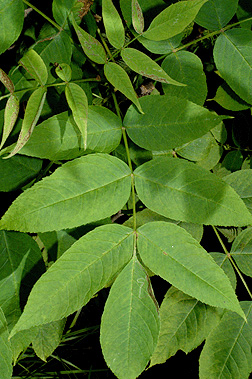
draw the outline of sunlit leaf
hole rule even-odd
[[[76,311],[86,304],[94,295],[113,279],[116,274],[122,269],[129,260],[133,253],[133,230],[117,224],[112,224],[99,227],[83,236],[68,249],[40,278],[33,287],[24,310],[18,322],[12,331],[11,336],[22,330],[24,330],[58,320]]]
[[[160,221],[148,223],[142,226],[138,230],[138,250],[143,263],[155,274],[160,276],[180,290],[189,295],[209,305],[231,310],[243,317],[245,317],[229,280],[221,268],[217,265],[213,259],[189,233],[175,224]]]
[[[15,88],[14,89],[14,85],[12,81],[8,75],[0,68],[0,80],[8,90],[12,93],[13,93]]]
[[[5,107],[4,122],[2,138],[0,146],[0,150],[2,148],[11,132],[16,122],[18,116],[19,110],[19,102],[18,98],[14,95],[11,95],[8,100]]]
[[[131,48],[127,48],[122,50],[121,55],[126,64],[134,71],[144,76],[152,79],[152,80],[170,84],[177,86],[183,86],[185,85],[171,78],[155,61],[153,61],[150,57],[143,53],[138,50]]]
[[[143,32],[144,28],[144,19],[142,10],[138,0],[132,0],[132,24],[136,32],[140,34]]]
[[[141,201],[150,209],[162,215],[173,219],[202,224],[207,224],[229,226],[240,226],[251,225],[252,221],[252,217],[242,200],[233,189],[217,176],[185,160],[162,157],[158,157],[153,160],[143,164],[135,170],[134,174],[137,193]]]
[[[104,308],[101,324],[101,345],[104,357],[107,364],[117,377],[123,379],[134,379],[139,376],[146,366],[154,350],[157,340],[159,329],[159,316],[153,296],[148,276],[146,272],[134,256],[114,282]]]
[[[125,204],[129,198],[131,185],[130,170],[126,164],[117,158],[106,154],[91,154],[66,163],[56,170],[52,175],[47,177],[22,193],[12,204],[0,222],[0,229],[36,232],[40,232],[70,228],[89,223],[111,216],[120,210]]]
[[[32,77],[34,79],[39,83],[42,85],[46,84],[48,78],[48,74],[47,69],[43,60],[40,56],[35,50],[31,49],[20,59],[19,63]]]
[[[17,39],[22,31],[24,18],[24,6],[22,0],[2,0],[0,4],[0,17],[1,21],[0,26],[0,54],[6,51]]]
[[[118,49],[122,48],[124,44],[125,40],[125,33],[121,18],[116,8],[113,4],[112,0],[102,0],[102,15],[106,33],[106,35],[111,45]]]
[[[9,335],[9,334],[5,317],[3,312],[1,308],[0,309],[0,372],[1,378],[7,379],[11,379],[12,377],[12,352],[10,343],[8,339]]]

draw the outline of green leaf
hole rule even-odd
[[[134,256],[117,278],[111,288],[104,310],[101,323],[101,338],[100,336],[102,350],[106,363],[117,377],[121,379],[134,379],[139,376],[146,366],[154,350],[157,340],[159,329],[159,315],[154,301],[150,282],[147,273]]]
[[[189,232],[199,243],[202,238],[203,234],[203,227],[202,225],[192,224],[184,222],[178,222],[160,215],[146,208],[144,210],[137,212],[137,228],[147,223],[147,222],[158,221],[163,221],[177,224]],[[133,217],[132,215],[125,223],[124,221],[124,225],[133,228],[134,226]]]
[[[35,50],[31,49],[20,59],[19,63],[32,77],[34,79],[43,86],[44,85],[46,84],[48,78],[48,74],[47,69],[43,60],[40,56]]]
[[[77,1],[75,0],[53,0],[52,7],[53,16],[55,20],[60,26],[65,27],[66,25],[67,19],[70,15],[72,11],[74,8],[74,6]]]
[[[142,109],[134,89],[132,84],[128,75],[122,67],[115,63],[111,62],[108,62],[104,67],[104,73],[108,81],[118,90],[122,93],[135,104],[137,108],[140,113],[143,113]]]
[[[202,63],[199,57],[192,53],[188,51],[179,51],[174,53],[167,56],[163,62],[161,66],[165,72],[173,78],[186,85],[185,87],[175,87],[170,85],[164,84],[162,85],[164,93],[181,98],[184,98],[202,106],[206,100],[207,92],[206,76],[205,76]]]
[[[56,321],[34,328],[35,333],[33,332],[34,336],[32,338],[32,345],[35,352],[38,357],[44,361],[49,357],[58,346],[60,342],[62,334],[65,324],[65,319]]]
[[[15,326],[11,333],[13,337],[17,332],[58,320],[76,311],[82,307],[100,290],[113,279],[116,274],[120,271],[131,258],[133,251],[133,230],[118,224],[100,226],[99,227],[83,236],[68,249],[40,278],[33,287],[23,312],[18,322]]]
[[[196,17],[195,22],[201,26],[207,29],[212,30],[216,30],[220,29],[226,25],[232,18],[235,14],[237,9],[238,4],[238,0],[212,0],[206,2],[199,11]]]
[[[79,131],[73,119],[72,115],[69,116],[68,112],[63,112],[44,121],[36,127],[30,139],[20,152],[26,155],[49,159],[53,161],[60,160],[68,160],[78,157],[84,153],[83,142]],[[88,110],[87,129],[87,151],[91,151],[109,153],[115,149],[119,145],[122,134],[122,127],[121,122],[115,114],[106,108],[99,106],[89,106]]]
[[[87,147],[87,128],[88,106],[88,100],[85,91],[78,85],[74,83],[68,83],[65,88],[65,93],[67,101],[69,106],[72,111],[74,120],[76,123],[81,133],[83,139],[84,151]]]
[[[237,96],[235,92],[233,92],[231,88],[224,82],[223,84],[218,87],[215,97],[212,99],[215,101],[221,106],[226,109],[234,111],[238,111],[250,108],[251,106],[245,102],[238,96]]]
[[[143,53],[138,50],[131,48],[127,48],[122,50],[121,55],[125,63],[134,71],[146,77],[150,78],[155,81],[159,81],[164,83],[168,83],[177,86],[184,86],[184,84],[180,83],[173,79],[154,61],[150,57]]]
[[[143,263],[155,274],[160,276],[188,295],[194,297],[204,303],[218,307],[231,310],[243,317],[245,317],[229,280],[220,267],[215,263],[213,259],[189,233],[176,225],[161,221],[148,223],[138,229],[138,250]]]
[[[219,266],[221,267],[229,279],[233,288],[236,289],[237,280],[236,278],[236,274],[230,260],[226,254],[222,253],[215,252],[211,252],[210,254],[218,265]]]
[[[106,57],[106,53],[103,47],[100,42],[77,25],[77,24],[72,17],[72,19],[73,25],[83,50],[89,59],[99,64],[105,64],[107,59]]]
[[[243,162],[243,156],[241,152],[242,151],[237,150],[235,151],[231,151],[226,154],[221,164],[223,168],[224,166],[227,170],[232,171],[240,170],[241,167]]]
[[[123,46],[125,41],[125,37],[124,26],[123,26],[121,18],[117,10],[113,4],[112,0],[102,0],[102,15],[106,33],[106,38],[107,36],[108,40],[112,46],[120,50]]]
[[[21,231],[40,232],[70,228],[93,222],[112,215],[119,211],[125,204],[129,198],[131,185],[130,171],[127,165],[117,158],[104,154],[91,154],[66,163],[56,170],[52,175],[47,177],[22,193],[12,204],[0,222],[0,229],[12,229]]]
[[[144,19],[142,10],[138,0],[132,0],[132,24],[136,32],[140,34],[143,32],[144,28]]]
[[[17,119],[19,111],[19,102],[18,98],[14,95],[11,95],[8,100],[5,107],[4,122],[3,130],[2,139],[0,146],[0,150],[2,148],[7,139],[11,132],[12,131]]]
[[[68,64],[64,63],[60,63],[56,68],[55,71],[59,78],[61,78],[63,81],[68,82],[71,80],[72,72],[71,68]]]
[[[22,352],[26,350],[29,345],[30,345],[33,334],[34,327],[33,329],[26,330],[16,334],[10,340],[12,352],[13,359],[14,365],[17,363],[18,358],[21,353]]]
[[[242,199],[250,212],[252,213],[252,171],[251,169],[247,169],[245,170],[240,170],[224,177],[223,180],[231,186],[238,194]]]
[[[12,81],[6,73],[0,68],[0,80],[9,91],[11,93],[15,92],[13,91],[15,90],[14,85]]]
[[[239,269],[246,275],[251,277],[252,275],[252,253],[251,249],[252,243],[252,228],[250,227],[241,232],[235,239],[232,245],[231,249],[230,254],[235,261]]]
[[[151,23],[147,31],[143,33],[143,36],[148,39],[156,41],[164,40],[172,37],[182,32],[195,18],[200,9],[207,0],[191,0],[189,1],[181,1],[177,3],[171,5],[157,15]]]
[[[7,379],[11,379],[12,377],[12,352],[10,343],[8,339],[9,335],[9,334],[5,317],[3,312],[1,308],[0,309],[0,374],[1,378]]]
[[[172,149],[202,136],[221,122],[222,118],[221,116],[185,99],[167,95],[161,96],[157,95],[155,96],[146,96],[139,99],[140,104],[143,110],[144,114],[139,114],[131,105],[126,114],[123,123],[130,138],[138,145],[148,150],[152,150],[159,151]]]
[[[2,268],[0,274],[0,306],[4,312],[7,320],[8,326],[11,329],[17,321],[21,313],[20,302],[20,293],[21,280],[24,280],[25,276],[35,269],[36,265],[40,265],[40,269],[36,271],[38,274],[43,272],[43,265],[41,261],[41,252],[37,244],[30,236],[21,233],[0,231],[0,265]],[[24,296],[23,288],[22,290],[22,296]]]
[[[224,79],[234,92],[250,105],[252,102],[252,57],[251,53],[252,45],[252,32],[248,30],[234,28],[236,29],[229,30],[221,34],[217,39],[214,48],[214,59],[218,70],[223,79]]]
[[[252,356],[251,352],[252,344],[252,306],[251,302],[241,302],[241,306],[244,311],[247,321],[246,323],[242,318],[231,312],[226,312],[224,316],[216,328],[211,333],[208,337],[202,351],[199,362],[199,375],[200,379],[208,379],[217,378],[221,379],[234,378],[240,378],[247,379],[252,370]]]
[[[0,6],[0,17],[1,21],[0,26],[0,42],[1,40],[0,49],[0,54],[6,51],[17,39],[22,31],[24,18],[24,8],[22,0],[2,0]]]
[[[241,199],[233,189],[218,177],[206,170],[201,168],[190,162],[184,160],[162,157],[158,157],[153,160],[146,163],[136,169],[134,173],[136,188],[139,199],[150,209],[166,217],[178,220],[208,225],[239,226],[251,225],[252,221],[252,217]]]
[[[30,137],[34,129],[42,111],[46,96],[46,90],[44,87],[40,87],[34,91],[30,97],[27,104],[24,117],[22,124],[21,130],[19,135],[18,140],[14,148],[10,154],[4,158],[9,158],[13,156],[18,153],[21,148],[26,144]]]
[[[182,350],[187,354],[201,344],[210,332],[212,328],[216,326],[220,319],[217,310],[200,302],[197,300],[185,294],[174,287],[171,287],[166,294],[160,308],[160,329],[158,341],[155,351],[151,358],[150,367],[164,362],[172,356],[176,354],[178,350]]]
[[[24,185],[29,181],[36,177],[42,168],[43,161],[39,159],[17,155],[16,155],[7,160],[0,158],[0,191],[5,192],[9,192],[17,189]]]

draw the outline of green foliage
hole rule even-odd
[[[118,379],[135,379],[147,368],[166,361],[180,350],[187,354],[205,341],[199,361],[199,379],[247,379],[252,371],[251,360],[252,333],[251,320],[252,294],[244,276],[252,277],[252,172],[251,168],[252,146],[250,133],[252,100],[252,33],[251,29],[252,9],[244,1],[196,0],[169,1],[157,0],[96,0],[92,1],[56,0],[41,5],[42,11],[26,0],[1,0],[0,5],[1,24],[0,113],[0,191],[10,195],[7,211],[1,211],[0,230],[0,377],[10,379],[19,365],[20,355],[31,345],[35,355],[46,362],[60,343],[67,319],[75,312],[74,324],[82,308],[106,286],[108,294],[101,315],[100,343],[104,358],[108,366]],[[211,226],[224,251],[208,252],[204,241]],[[159,307],[157,300],[159,289],[152,285],[152,276],[157,276],[170,286]],[[249,294],[249,301],[239,302],[236,286],[238,278]],[[221,236],[226,236],[232,244],[228,250]],[[26,22],[30,12],[39,16]]]

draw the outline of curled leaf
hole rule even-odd
[[[4,116],[4,122],[2,140],[0,145],[0,149],[2,148],[13,128],[17,119],[19,111],[19,102],[18,98],[14,95],[11,95],[8,100],[6,104]]]

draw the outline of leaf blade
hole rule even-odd
[[[4,53],[17,39],[22,31],[24,18],[24,6],[22,0],[14,0],[6,2],[6,1],[1,2],[0,11],[1,24],[0,25],[0,38],[1,42],[0,49],[0,54]]]
[[[244,318],[244,314],[240,306],[234,291],[229,280],[221,268],[217,265],[213,259],[190,234],[183,229],[174,224],[160,221],[146,224],[139,228],[138,233],[138,247],[140,256],[144,263],[151,271],[160,276],[188,295],[194,297],[204,303],[234,311]]]
[[[129,260],[133,252],[133,233],[132,229],[116,224],[100,226],[82,237],[76,242],[56,261],[36,283],[33,288],[29,297],[23,313],[11,333],[11,337],[20,331],[24,330],[58,320],[65,317],[84,306],[93,296],[97,292],[105,286],[124,266]]]
[[[143,53],[138,50],[131,48],[127,48],[122,50],[121,55],[125,63],[134,71],[144,76],[152,79],[158,81],[170,84],[177,86],[183,86],[185,85],[173,79],[154,61],[150,57]]]
[[[134,89],[129,77],[123,68],[117,64],[112,62],[108,62],[104,67],[104,73],[108,81],[117,89],[122,93],[135,104],[140,113],[143,113],[142,109]]]
[[[172,37],[182,32],[195,18],[198,12],[203,5],[207,0],[192,0],[190,1],[182,1],[171,5],[164,10],[157,16],[154,19],[151,23],[147,31],[143,33],[144,37],[151,40],[158,41],[164,40]]]
[[[98,153],[85,156],[66,163],[56,170],[51,176],[47,177],[22,193],[11,206],[5,214],[0,222],[0,229],[9,229],[23,231],[33,231],[40,232],[70,228],[93,222],[108,217],[117,212],[124,206],[130,195],[131,180],[130,179],[130,171],[127,165],[119,159],[106,154],[100,154]]]
[[[112,0],[102,0],[102,15],[105,28],[107,37],[112,46],[120,50],[123,46],[125,41],[125,33],[121,18],[115,6],[113,5]]]
[[[87,147],[87,128],[88,106],[88,100],[85,92],[80,86],[75,83],[68,83],[65,88],[65,93],[68,104],[73,113],[73,117],[81,133],[83,139],[84,149],[85,151]]]
[[[104,309],[101,325],[101,335],[100,340],[104,357],[110,369],[114,372],[116,376],[122,379],[133,379],[140,375],[146,366],[154,349],[157,340],[159,327],[159,319],[156,307],[149,293],[149,283],[146,276],[147,274],[134,256],[117,278],[112,287]]]
[[[5,109],[3,131],[1,143],[0,145],[0,149],[2,148],[11,132],[12,131],[17,119],[19,111],[19,102],[18,98],[14,95],[11,95],[7,101]]]
[[[42,86],[46,84],[48,78],[48,74],[47,69],[43,60],[40,56],[35,50],[31,49],[20,59],[19,63],[36,81],[42,85]]]
[[[163,157],[158,157],[153,160],[148,162],[137,168],[134,172],[136,188],[140,200],[150,209],[164,216],[172,219],[208,225],[239,226],[251,225],[251,215],[240,198],[234,190],[218,177],[204,169],[201,168],[190,162],[178,159],[174,159]]]

